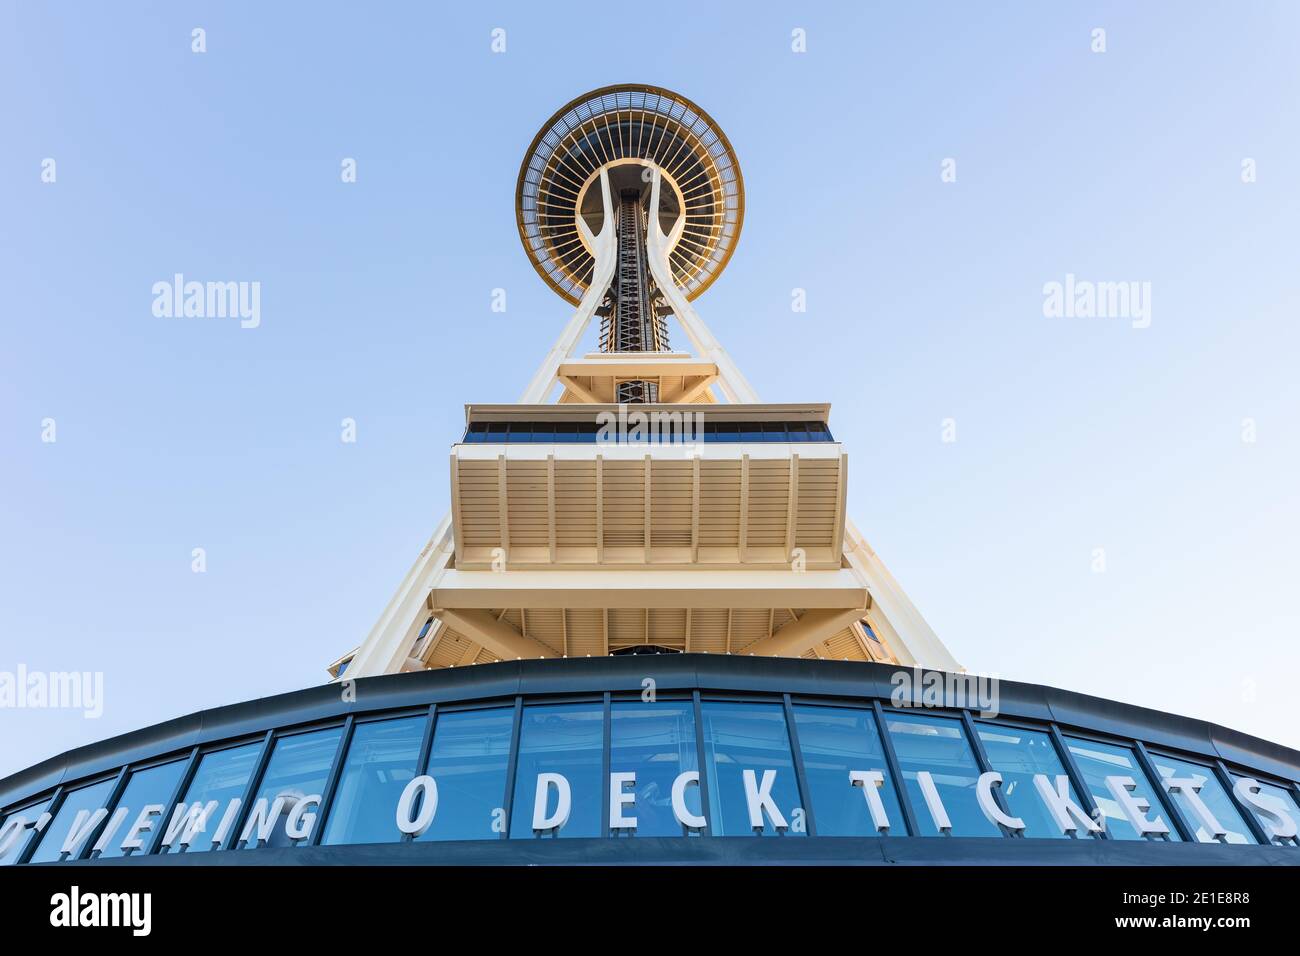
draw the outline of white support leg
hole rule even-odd
[[[576,215],[576,224],[594,251],[595,257],[592,280],[575,313],[540,366],[519,400],[521,404],[543,403],[555,383],[560,365],[574,354],[596,310],[610,286],[616,266],[616,227],[607,170],[601,169],[600,178],[604,217],[600,233],[594,236],[581,215]]]
[[[401,671],[428,615],[427,598],[440,581],[454,551],[452,520],[449,513],[442,521],[347,667],[343,679],[381,675]],[[604,219],[600,233],[594,236],[580,215],[576,223],[596,253],[596,262],[592,281],[577,310],[549,352],[520,399],[521,404],[543,403],[555,383],[560,365],[574,354],[594,314],[610,285],[616,264],[616,226],[607,172],[601,171],[601,184]]]
[[[685,225],[685,215],[680,216],[668,236],[663,233],[659,223],[660,195],[662,176],[657,166],[653,168],[649,219],[647,231],[647,262],[659,289],[669,301],[674,313],[699,356],[715,363],[718,367],[720,385],[726,398],[732,403],[754,403],[758,401],[757,394],[728,354],[695,311],[672,277],[669,254],[679,240]]]

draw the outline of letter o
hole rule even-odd
[[[438,801],[438,791],[436,782],[432,776],[422,775],[411,780],[404,789],[398,803],[396,814],[396,822],[399,829],[403,834],[419,838],[429,827],[435,817]],[[417,796],[423,794],[425,798],[421,805],[418,817],[412,819],[412,813]]]

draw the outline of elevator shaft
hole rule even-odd
[[[602,352],[655,352],[668,350],[667,325],[655,309],[657,293],[646,259],[646,239],[647,217],[641,203],[640,190],[626,189],[620,192],[617,210],[617,264],[610,292],[612,304],[601,338]],[[658,401],[658,386],[656,382],[637,380],[618,383],[618,402],[643,403]]]

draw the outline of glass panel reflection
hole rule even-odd
[[[213,843],[214,837],[225,836],[218,831],[232,801],[242,798],[263,745],[260,741],[237,747],[208,753],[203,755],[182,801],[191,808],[196,803],[202,808],[214,800],[217,806],[187,847],[181,846],[179,840],[172,846],[162,848],[162,852],[206,852],[214,849]]]
[[[635,773],[635,780],[625,785],[623,793],[634,799],[622,806],[622,816],[636,819],[636,828],[615,828],[611,817],[611,831],[614,835],[627,834],[642,836],[678,836],[698,832],[680,823],[673,808],[673,788],[682,772],[698,771],[694,710],[692,701],[616,702],[611,705],[611,773]],[[690,818],[701,816],[700,788],[696,783],[682,786],[681,799]]]
[[[600,835],[601,803],[606,789],[601,785],[604,729],[603,704],[582,703],[526,706],[523,710],[516,781],[510,830],[512,839],[535,836],[534,822],[547,824],[542,835],[565,837],[594,837]]]
[[[124,790],[105,826],[96,837],[95,845],[102,844],[104,848],[94,855],[97,859],[141,854],[148,851],[153,839],[145,839],[141,848],[124,849],[121,844],[128,840],[130,829],[146,805],[162,805],[166,808],[154,826],[165,827],[171,816],[172,808],[168,806],[186,766],[186,760],[177,760],[157,766],[132,772]]]
[[[354,728],[321,841],[325,845],[399,842],[401,835],[396,823],[396,809],[403,790],[414,777],[427,720],[426,715],[405,718],[359,723]]]
[[[277,739],[264,775],[250,807],[245,809],[244,821],[236,846],[247,849],[294,846],[308,841],[319,814],[319,805],[342,731],[341,726],[317,731],[295,734]]]
[[[428,773],[437,781],[439,799],[437,812],[429,830],[417,839],[425,841],[500,839],[505,831],[504,808],[507,766],[514,719],[514,707],[437,713]]]
[[[889,825],[880,835],[907,836],[906,826],[894,784],[889,773],[878,729],[872,712],[864,709],[802,705],[794,705],[793,710],[818,836],[873,836],[877,834],[862,785],[854,785],[849,776],[850,771],[880,771],[885,783],[877,788]]]
[[[1221,842],[1241,844],[1257,844],[1256,840],[1212,769],[1185,761],[1152,753],[1151,759],[1161,777],[1163,790],[1179,808],[1184,818],[1194,829],[1197,842]],[[1175,792],[1169,789],[1167,781],[1172,779],[1189,780],[1196,782],[1186,788],[1180,787]]]
[[[1127,840],[1162,837],[1175,842],[1181,840],[1169,821],[1163,802],[1141,769],[1131,748],[1066,737],[1066,742],[1087,787],[1097,805],[1104,813],[1107,834],[1114,839]],[[1120,804],[1111,785],[1106,782],[1108,777],[1129,777],[1137,784],[1130,793],[1132,797],[1150,803],[1144,818],[1153,823],[1157,821],[1168,829],[1167,833],[1146,837],[1140,833]]]
[[[1296,828],[1300,828],[1300,807],[1292,791],[1255,777],[1250,777],[1259,784],[1260,789],[1257,797],[1262,796],[1268,806],[1281,811],[1294,823]],[[1281,845],[1300,846],[1300,836],[1284,837],[1276,836],[1277,830],[1272,820],[1265,814],[1252,808],[1251,810],[1266,834],[1271,836],[1270,842]]]
[[[48,798],[23,808],[15,810],[6,816],[0,826],[0,865],[13,865],[18,860],[29,843],[37,836],[34,826],[42,815],[48,811],[51,800]]]
[[[29,863],[48,862],[77,857],[85,845],[92,828],[85,826],[92,814],[105,806],[112,790],[114,779],[108,779],[96,784],[80,788],[67,794],[53,820],[46,828]],[[68,855],[63,852],[65,842],[76,824],[79,836]],[[77,815],[83,811],[85,815],[80,821]]]
[[[1032,838],[1096,838],[1075,821],[1076,829],[1073,833],[1064,833],[1054,820],[1034,784],[1035,774],[1044,774],[1054,791],[1058,777],[1066,775],[1065,768],[1049,734],[1019,728],[978,723],[977,729],[991,766],[1003,776],[1001,791],[1013,815],[1025,822],[1024,836]],[[1069,798],[1079,807],[1084,807],[1073,785],[1067,784]]]
[[[891,714],[884,716],[899,763],[908,799],[922,836],[943,835],[927,802],[921,773],[927,773],[951,826],[948,836],[1003,836],[1002,831],[984,815],[978,804],[975,787],[980,773],[979,766],[959,720],[946,717]]]
[[[714,836],[776,835],[805,835],[806,829],[791,752],[784,710],[781,704],[710,701],[702,703],[710,809],[708,816]],[[752,825],[755,818],[761,821],[761,828]]]

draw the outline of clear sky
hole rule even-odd
[[[1288,3],[793,3],[519,4],[2,3],[0,10],[0,671],[102,671],[104,714],[0,708],[0,775],[75,746],[200,709],[308,686],[364,636],[448,505],[447,453],[468,402],[514,401],[570,312],[530,268],[514,230],[513,191],[520,157],[544,119],[574,96],[616,81],[662,84],[700,103],[732,138],[748,188],[746,226],[728,270],[696,306],[766,401],[831,401],[833,430],[850,452],[850,513],[941,637],[967,668],[1202,717],[1297,748],[1300,407],[1300,241],[1299,6]],[[154,317],[152,286],[180,272],[190,279],[261,282],[261,324]],[[1125,318],[1045,317],[1043,288],[1066,278],[1151,283],[1149,328]],[[507,312],[490,311],[492,289],[507,289]],[[506,53],[490,51],[492,28],[506,29]],[[342,419],[356,419],[357,442],[340,441]],[[192,28],[206,29],[206,53],[191,52]],[[192,549],[206,549],[207,572],[192,573]],[[791,52],[793,29],[806,30],[807,53]],[[794,288],[806,289],[807,312],[791,312]],[[357,160],[357,182],[340,181],[346,157]]]

